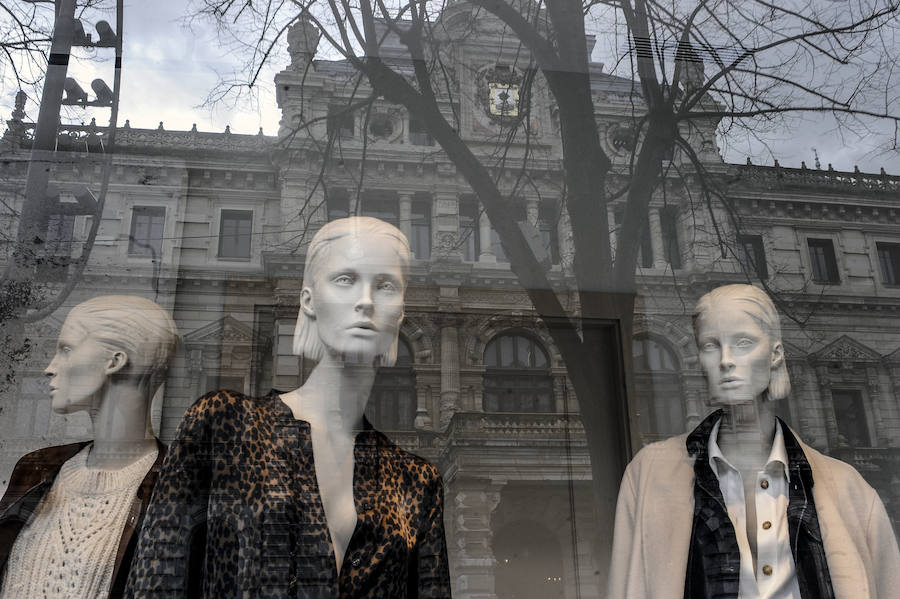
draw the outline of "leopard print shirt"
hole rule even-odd
[[[450,579],[443,523],[443,490],[441,476],[432,464],[401,449],[369,426],[355,437],[353,491],[358,520],[338,573],[315,474],[309,423],[296,419],[275,390],[258,399],[228,390],[202,396],[186,413],[166,458],[146,518],[131,571],[126,596],[141,599],[184,598],[450,598]]]

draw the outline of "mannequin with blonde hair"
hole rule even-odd
[[[409,242],[396,227],[374,218],[354,217],[329,222],[315,234],[308,249],[293,345],[294,352],[316,362],[307,380],[296,390],[251,397],[231,391],[218,391],[200,398],[187,412],[177,432],[150,507],[129,582],[129,597],[144,599],[173,597],[283,597],[450,598],[449,570],[443,524],[443,482],[434,465],[399,448],[363,418],[378,367],[395,363],[410,260]]]
[[[644,447],[626,468],[618,498],[608,597],[612,599],[794,599],[827,598],[882,599],[894,596],[900,585],[900,555],[889,518],[878,495],[851,466],[823,455],[802,442],[776,414],[776,403],[789,400],[790,386],[779,316],[768,294],[751,285],[727,285],[701,296],[692,315],[700,366],[706,378],[710,402],[718,408],[689,433]]]
[[[156,303],[137,296],[98,296],[75,306],[68,315],[59,334],[53,359],[44,371],[50,382],[51,407],[58,415],[87,411],[92,427],[92,441],[41,449],[23,457],[13,471],[7,491],[0,503],[0,595],[4,599],[17,597],[121,597],[146,507],[166,449],[153,435],[150,417],[151,401],[164,379],[177,342],[177,330],[171,316]]]

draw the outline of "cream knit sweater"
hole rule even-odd
[[[120,470],[104,470],[88,468],[86,463],[91,444],[63,464],[50,490],[18,536],[10,555],[0,597],[4,599],[93,599],[106,596],[111,584],[115,559],[122,532],[138,487],[158,456],[155,450]]]

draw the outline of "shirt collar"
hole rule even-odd
[[[773,443],[765,466],[765,470],[770,470],[779,465],[787,481],[790,482],[790,470],[788,457],[785,444],[782,426],[780,420],[776,419]],[[718,433],[722,420],[721,413],[715,422],[709,435],[707,448],[709,464],[713,471],[719,475],[721,466],[736,470],[723,454],[717,442]]]

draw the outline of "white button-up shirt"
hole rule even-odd
[[[789,464],[780,423],[776,422],[773,445],[764,469],[757,472],[755,489],[757,558],[756,572],[754,573],[752,556],[747,534],[746,510],[744,486],[741,474],[724,456],[717,443],[720,421],[713,426],[708,444],[710,466],[717,477],[730,520],[735,530],[740,553],[740,584],[739,599],[801,599],[789,538],[789,528],[787,519],[789,471]]]

